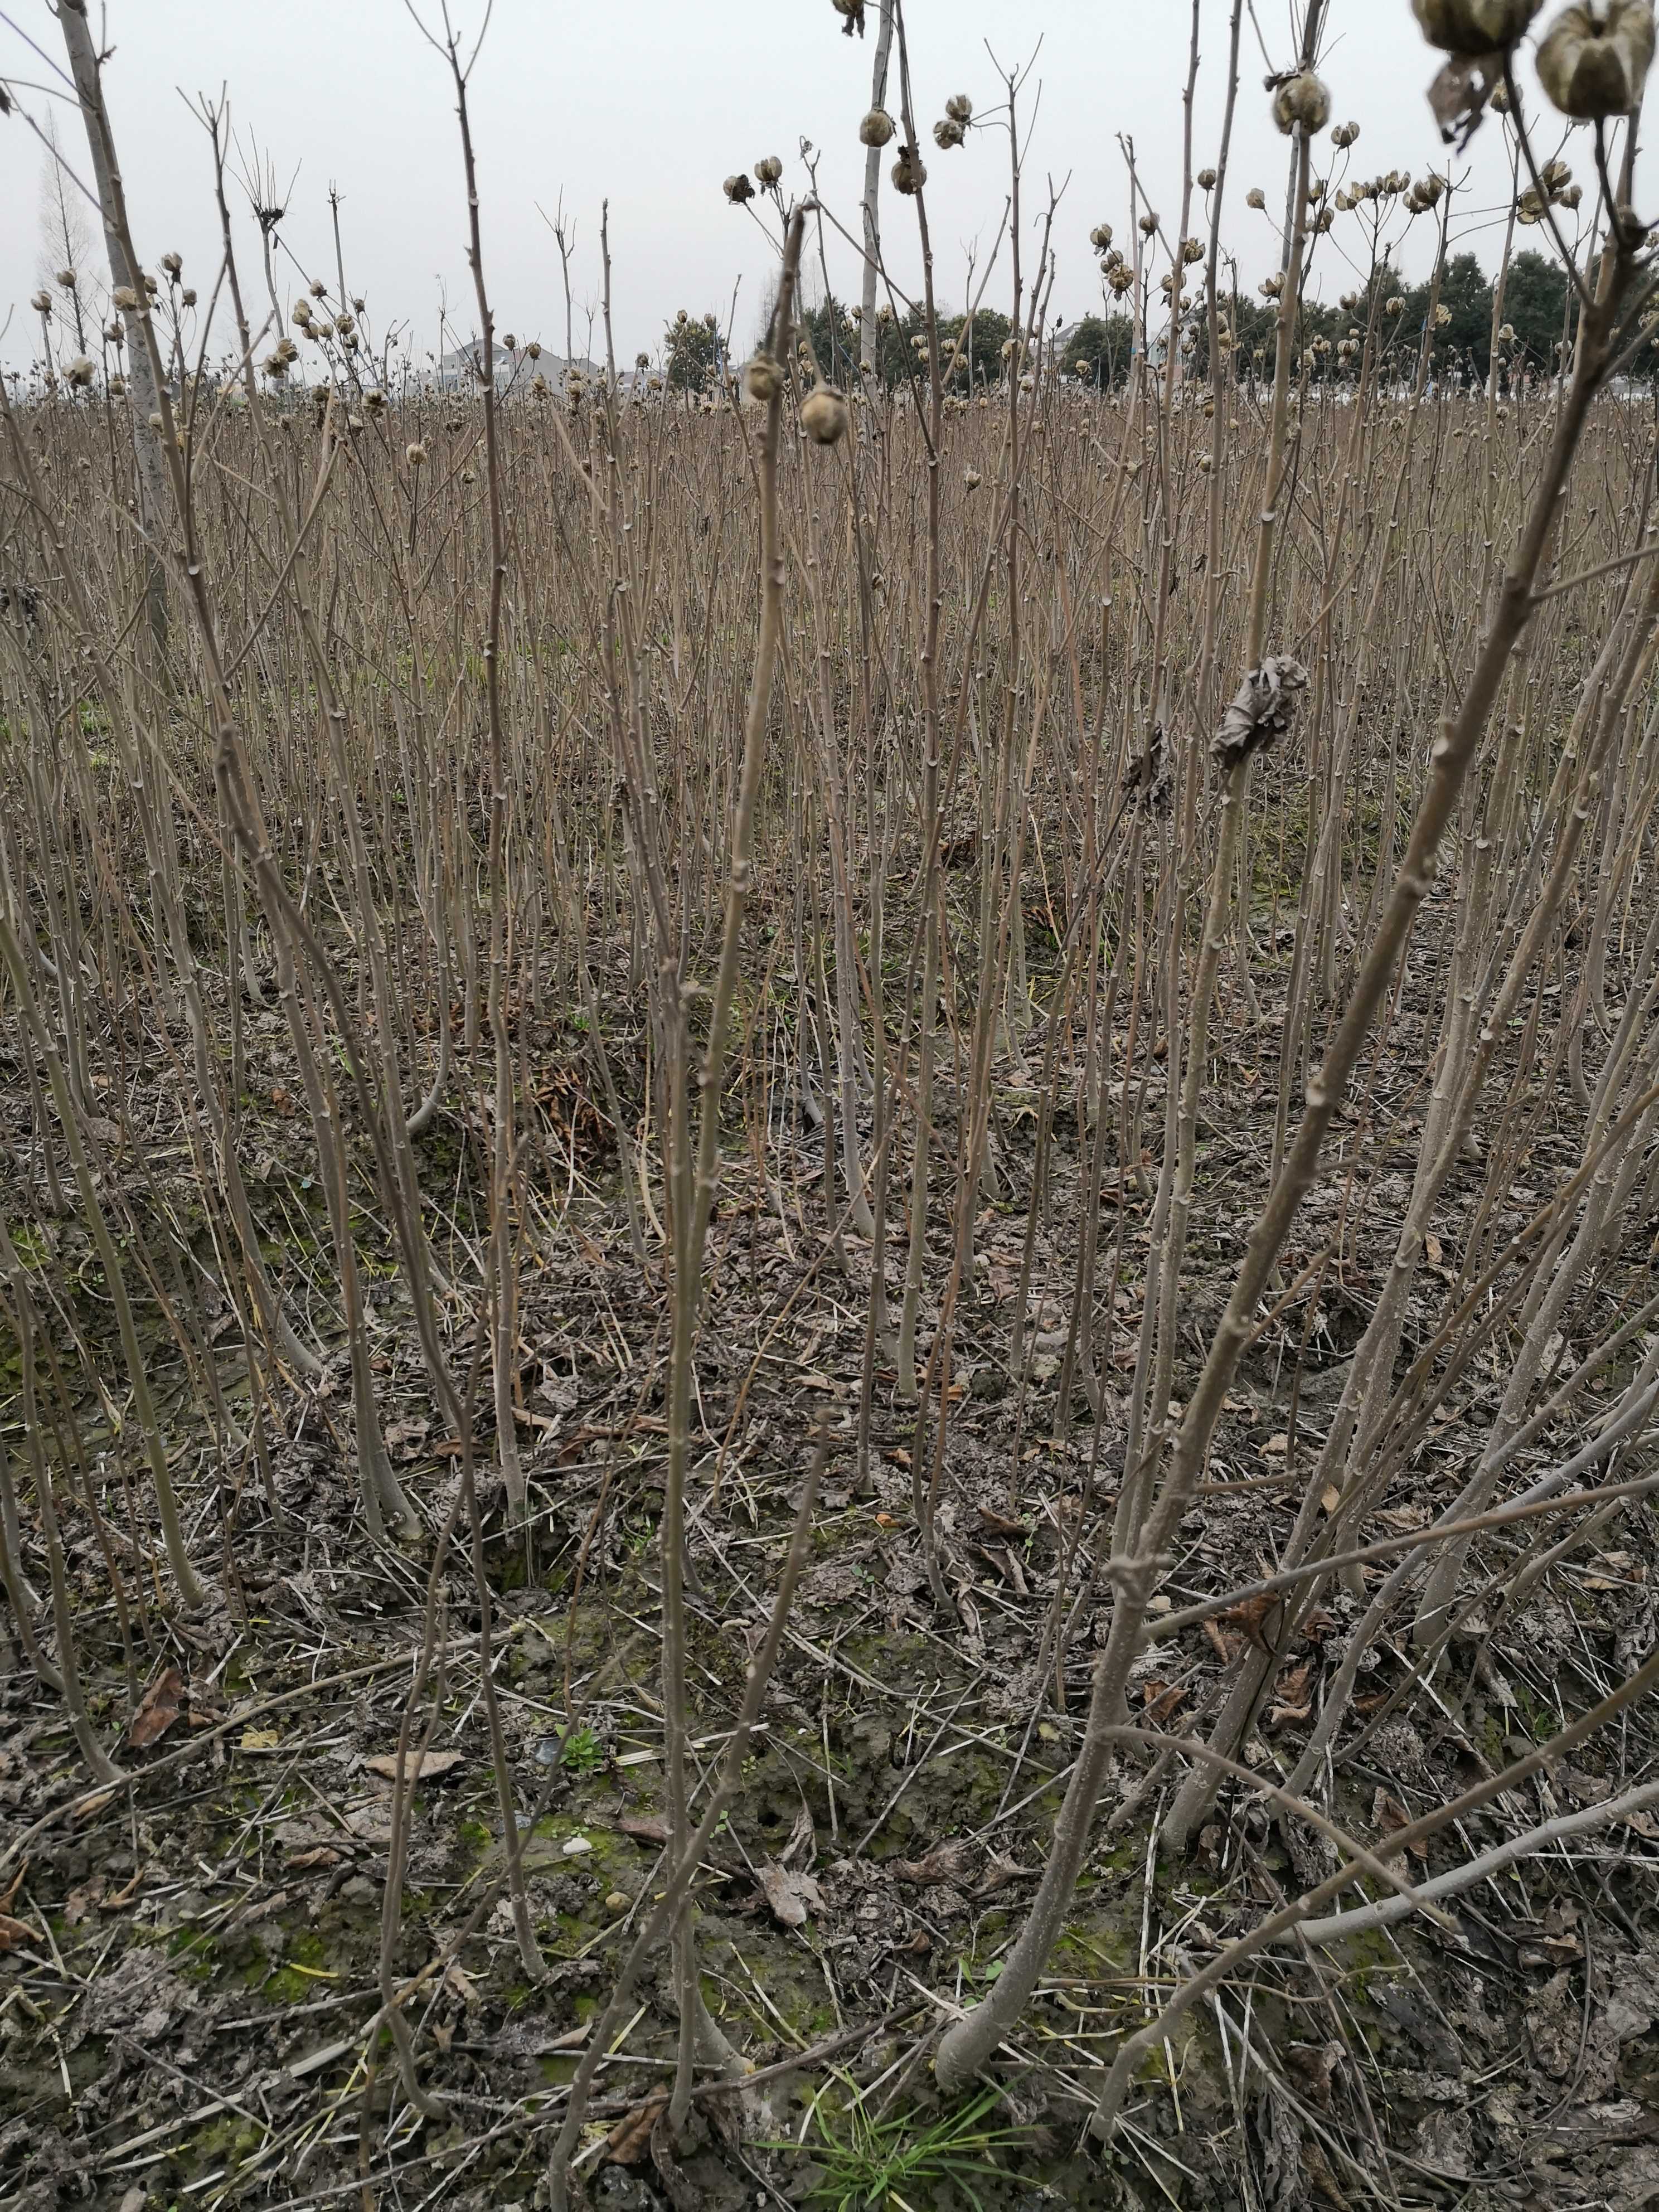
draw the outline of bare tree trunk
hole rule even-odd
[[[143,273],[129,266],[113,217],[112,177],[101,137],[92,120],[99,94],[97,56],[82,0],[63,0],[58,9],[76,88],[87,128],[93,171],[105,233],[115,302],[127,334],[129,405],[137,465],[139,525],[149,552],[144,591],[150,633],[158,649],[167,644],[168,623],[164,571],[159,535],[167,501],[163,459],[152,418],[159,410],[149,354],[136,325],[136,300]],[[134,299],[134,306],[122,306],[124,296]]]

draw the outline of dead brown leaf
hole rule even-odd
[[[823,1900],[817,1882],[810,1874],[786,1869],[769,1861],[759,1870],[760,1885],[767,1903],[779,1923],[791,1929],[805,1926],[809,1913],[823,1911]]]
[[[640,2163],[648,2155],[653,2131],[659,2117],[668,2108],[668,2094],[665,2089],[655,2093],[618,2120],[606,2138],[608,2163],[629,2166]]]
[[[1405,1806],[1380,1786],[1375,1796],[1372,1810],[1373,1823],[1385,1834],[1394,1834],[1413,1825],[1413,1817]],[[1426,1843],[1420,1840],[1407,1845],[1408,1854],[1425,1863],[1428,1856]]]
[[[1304,1662],[1282,1676],[1278,1686],[1276,1699],[1269,1713],[1269,1725],[1275,1728],[1293,1721],[1303,1721],[1310,1717],[1312,1709],[1309,1689],[1312,1671],[1311,1662]]]
[[[365,1771],[393,1782],[404,1776],[419,1781],[434,1780],[448,1774],[462,1764],[465,1754],[455,1749],[411,1753],[406,1767],[401,1769],[398,1753],[374,1755],[363,1759]]]
[[[103,1877],[95,1876],[85,1883],[78,1886],[68,1893],[62,1908],[64,1919],[71,1926],[79,1925],[91,1916],[102,1899],[106,1885]]]
[[[1028,1878],[1030,1870],[1021,1867],[1013,1860],[993,1850],[988,1855],[984,1871],[973,1893],[977,1899],[992,1895],[1014,1880]]]
[[[941,1884],[960,1885],[965,1882],[978,1856],[975,1845],[963,1839],[945,1839],[934,1845],[918,1861],[895,1861],[892,1871],[898,1879],[923,1887]]]
[[[133,1749],[144,1749],[158,1741],[179,1718],[185,1695],[184,1678],[177,1667],[168,1667],[144,1692],[131,1723],[128,1740]]]
[[[1242,1632],[1245,1639],[1268,1656],[1276,1656],[1276,1645],[1268,1638],[1267,1622],[1281,1610],[1282,1599],[1273,1593],[1261,1593],[1224,1611],[1218,1617],[1221,1621]]]
[[[1187,1699],[1188,1691],[1185,1685],[1170,1683],[1156,1677],[1148,1677],[1140,1686],[1146,1719],[1152,1727],[1162,1727]]]
[[[628,1814],[621,1817],[617,1824],[621,1832],[636,1839],[664,1845],[670,1840],[670,1827],[665,1818],[656,1814]]]
[[[33,1940],[34,1932],[26,1923],[6,1914],[0,1913],[0,1952],[10,1951]]]

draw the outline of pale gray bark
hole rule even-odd
[[[137,328],[135,308],[119,308],[127,334],[126,353],[129,404],[137,468],[138,523],[150,552],[145,589],[151,634],[159,647],[166,643],[167,623],[165,579],[160,543],[161,518],[167,512],[167,493],[160,440],[150,418],[159,410],[149,355]],[[136,294],[142,283],[142,272],[130,267],[113,217],[112,178],[102,139],[92,119],[100,97],[97,55],[82,0],[61,0],[58,9],[75,86],[87,125],[89,150],[107,249],[112,289]]]

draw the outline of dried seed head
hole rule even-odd
[[[326,283],[319,278],[313,281],[309,288],[311,297],[319,300],[325,299],[327,289]]]
[[[1249,190],[1246,196],[1246,204],[1253,210],[1264,210],[1266,206],[1265,194],[1260,187],[1253,187]]]
[[[36,292],[32,297],[31,305],[34,311],[43,315],[50,313],[52,306],[52,296],[48,291],[42,289]]]
[[[197,304],[198,295],[194,288],[185,287],[180,291],[180,305],[186,308],[193,307]]]
[[[859,138],[866,147],[879,149],[885,146],[895,135],[896,125],[891,116],[880,107],[872,107],[864,117],[859,127]]]
[[[723,182],[723,191],[729,203],[741,204],[754,198],[754,185],[746,173],[738,173],[727,177]]]
[[[118,286],[112,293],[112,303],[117,309],[126,313],[136,312],[139,304],[138,295],[133,288],[127,286]]]
[[[945,104],[945,115],[954,121],[965,125],[970,120],[973,112],[973,105],[969,97],[963,93],[948,98]]]
[[[118,374],[110,376],[106,387],[109,396],[113,398],[118,398],[125,396],[126,387],[125,379]]]
[[[1639,105],[1655,48],[1655,17],[1650,0],[1589,0],[1589,4],[1571,4],[1558,16],[1539,46],[1535,60],[1540,83],[1553,106],[1573,120],[1601,120],[1632,111]]]
[[[423,443],[417,441],[410,442],[406,447],[405,454],[406,464],[412,469],[417,468],[425,463],[428,458],[427,449]]]
[[[73,268],[66,267],[56,271],[55,281],[59,287],[66,291],[75,291],[78,281],[77,275]]]
[[[1272,112],[1279,131],[1288,135],[1297,125],[1310,135],[1322,130],[1329,120],[1330,94],[1322,80],[1310,70],[1304,70],[1278,87]]]
[[[821,382],[801,404],[800,423],[811,439],[818,445],[833,446],[843,437],[848,425],[849,413],[845,396],[835,387]]]
[[[1391,317],[1398,317],[1403,313],[1405,304],[1403,298],[1396,295],[1390,298],[1385,304],[1385,313]]]
[[[1428,42],[1442,51],[1462,57],[1475,57],[1509,50],[1521,39],[1542,4],[1542,0],[1412,0],[1413,11]]]
[[[1195,238],[1189,238],[1184,241],[1182,252],[1182,260],[1189,265],[1203,260],[1205,250],[1201,241]]]
[[[777,156],[767,156],[757,160],[754,166],[755,177],[761,185],[769,188],[776,185],[781,179],[782,172],[782,161]]]
[[[77,389],[89,388],[96,374],[94,365],[89,358],[79,356],[66,363],[64,374],[71,386]]]
[[[303,297],[295,301],[290,318],[297,326],[303,330],[309,330],[313,321],[313,311],[308,300]]]
[[[1217,181],[1218,172],[1212,167],[1206,166],[1198,172],[1196,180],[1200,189],[1206,192],[1213,188]]]
[[[965,469],[963,479],[965,489],[969,494],[978,489],[982,480],[981,473],[978,470],[970,466]]]
[[[926,168],[915,148],[905,145],[893,165],[890,174],[894,188],[902,196],[914,196],[925,184],[927,177]]]
[[[177,278],[181,272],[182,265],[182,257],[175,252],[165,253],[161,257],[161,266],[169,277]]]
[[[386,396],[384,391],[375,388],[366,392],[364,400],[365,406],[372,412],[382,411],[387,404]]]
[[[1112,245],[1114,234],[1112,226],[1109,223],[1100,223],[1090,232],[1090,242],[1097,252],[1104,253]]]
[[[964,136],[963,124],[947,116],[934,124],[933,133],[934,142],[943,151],[963,145]]]
[[[1142,234],[1150,238],[1157,233],[1159,219],[1156,212],[1149,210],[1142,215],[1139,222],[1139,228]]]
[[[744,374],[744,388],[749,398],[758,404],[767,404],[783,387],[784,377],[782,367],[775,358],[764,354],[758,354],[747,363]]]
[[[147,419],[150,430],[159,433],[163,428],[163,418],[159,411],[150,412]]]
[[[1345,149],[1356,143],[1360,134],[1360,127],[1356,122],[1349,121],[1334,126],[1331,133],[1333,143],[1340,148]]]

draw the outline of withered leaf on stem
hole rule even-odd
[[[1219,766],[1229,770],[1251,754],[1267,746],[1288,730],[1294,717],[1299,694],[1309,686],[1308,669],[1290,655],[1269,655],[1258,668],[1249,672],[1224,714],[1211,743],[1212,756]]]

